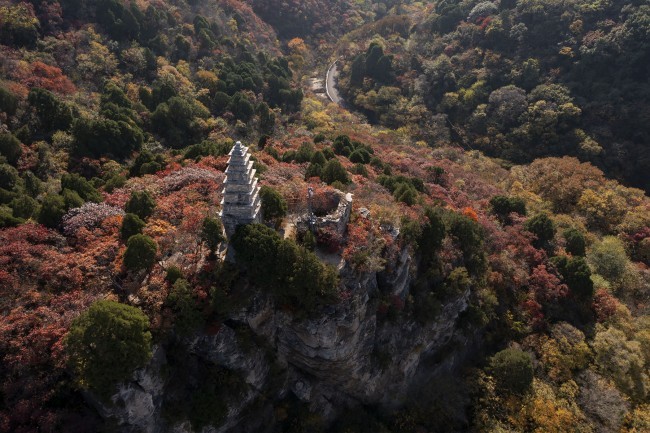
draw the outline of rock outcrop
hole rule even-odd
[[[324,308],[317,317],[300,320],[277,308],[268,295],[257,293],[246,308],[233,314],[214,335],[202,334],[184,338],[182,344],[187,356],[237,372],[246,383],[247,391],[235,401],[230,401],[226,419],[219,427],[205,427],[202,432],[242,431],[242,422],[250,422],[250,417],[242,421],[242,415],[262,393],[266,399],[281,399],[290,393],[327,419],[335,416],[341,408],[360,403],[377,405],[389,408],[398,406],[406,395],[420,366],[456,339],[465,338],[458,332],[457,319],[468,306],[469,290],[447,303],[433,322],[423,325],[405,316],[392,320],[381,320],[377,314],[379,298],[382,294],[403,299],[408,295],[413,264],[408,251],[404,249],[390,270],[378,273],[357,273],[347,267],[341,270],[342,284],[349,295],[345,301]],[[166,432],[192,432],[191,423],[182,421],[168,425],[160,414],[166,385],[162,372],[166,353],[159,346],[149,366],[135,373],[133,381],[122,385],[112,399],[113,405],[96,404],[102,416],[115,418],[123,431]],[[244,327],[264,344],[243,349],[235,328]],[[261,405],[255,409],[273,418],[268,401],[267,406]]]
[[[90,394],[86,395],[87,399],[97,410],[102,417],[116,420],[118,426],[122,432],[132,432],[153,433],[163,431],[163,426],[160,414],[164,394],[165,386],[162,370],[166,360],[164,349],[160,346],[154,346],[152,359],[146,367],[135,372],[131,381],[119,385],[117,393],[110,397],[110,402],[105,402]]]

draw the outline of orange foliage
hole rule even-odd
[[[472,219],[473,220],[478,222],[478,216],[475,210],[470,207],[466,207],[462,210],[462,214]]]
[[[297,37],[290,40],[287,45],[290,50],[302,54],[308,51],[308,49],[303,39]]]
[[[51,66],[39,61],[35,61],[30,66],[29,76],[25,77],[20,81],[27,87],[39,87],[60,94],[69,94],[74,93],[76,89],[72,81],[63,74],[60,68],[53,66]]]

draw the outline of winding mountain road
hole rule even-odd
[[[345,105],[343,100],[340,95],[336,86],[336,81],[339,75],[339,71],[337,65],[338,60],[335,60],[329,67],[327,71],[325,83],[325,87],[326,93],[329,99],[333,102],[343,107]]]

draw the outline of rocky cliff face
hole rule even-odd
[[[300,320],[276,308],[269,297],[260,293],[254,296],[247,308],[234,314],[214,335],[200,334],[182,340],[184,355],[237,372],[246,383],[246,391],[229,401],[227,414],[221,427],[204,427],[202,432],[256,431],[260,426],[250,425],[251,418],[267,424],[273,422],[272,402],[292,394],[327,419],[332,419],[340,408],[360,403],[391,407],[398,406],[405,396],[421,366],[455,340],[463,340],[457,326],[457,318],[468,306],[469,290],[447,303],[434,321],[426,325],[401,317],[391,320],[379,320],[377,312],[381,295],[404,299],[408,295],[413,265],[409,252],[403,251],[391,272],[371,273],[357,273],[346,267],[341,270],[341,280],[350,296],[339,304],[325,308],[318,317]],[[112,398],[113,405],[97,404],[102,416],[116,419],[122,431],[167,432],[192,432],[190,421],[165,421],[161,412],[169,378],[165,378],[166,351],[158,347],[149,366],[135,373],[133,382],[123,384]],[[243,328],[254,336],[256,344],[243,344],[237,333]],[[243,412],[256,412],[255,417],[242,417]],[[453,352],[443,358],[453,360]]]

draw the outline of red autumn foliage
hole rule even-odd
[[[65,238],[39,225],[26,224],[0,231],[0,308],[3,313],[0,329],[0,380],[4,406],[0,411],[0,432],[58,431],[69,414],[55,407],[54,401],[68,398],[66,389],[59,384],[68,380],[63,349],[63,341],[72,320],[92,302],[103,288],[93,283],[89,276],[96,263],[95,259],[75,250],[67,245]],[[76,431],[88,431],[81,422]]]
[[[336,230],[330,227],[325,227],[318,230],[316,237],[318,244],[322,247],[329,253],[335,253],[339,251],[341,247],[342,242],[342,238],[336,231]]]
[[[30,66],[29,75],[20,80],[22,84],[31,88],[34,87],[39,87],[60,94],[71,94],[77,90],[71,80],[62,73],[61,69],[55,66],[51,66],[39,61],[35,61]]]
[[[620,302],[605,289],[598,289],[594,295],[594,300],[592,306],[596,315],[598,321],[601,322],[605,321],[614,315]]]
[[[562,283],[558,275],[553,270],[549,269],[543,263],[534,268],[530,276],[529,283],[529,289],[537,300],[541,302],[556,302],[560,299],[565,298],[568,294],[568,288],[566,284]]]
[[[343,258],[349,261],[356,254],[367,250],[370,241],[375,238],[371,221],[365,218],[359,217],[354,221],[349,223],[347,227],[347,245],[343,253]]]
[[[545,324],[544,319],[544,315],[542,311],[542,305],[533,299],[529,299],[524,301],[522,305],[523,310],[527,316],[531,327],[535,330],[539,330],[543,329]]]
[[[330,187],[327,187],[312,185],[313,193],[311,200],[312,205],[312,209],[315,215],[320,216],[326,215],[336,210],[341,198],[338,192],[334,189]]]

